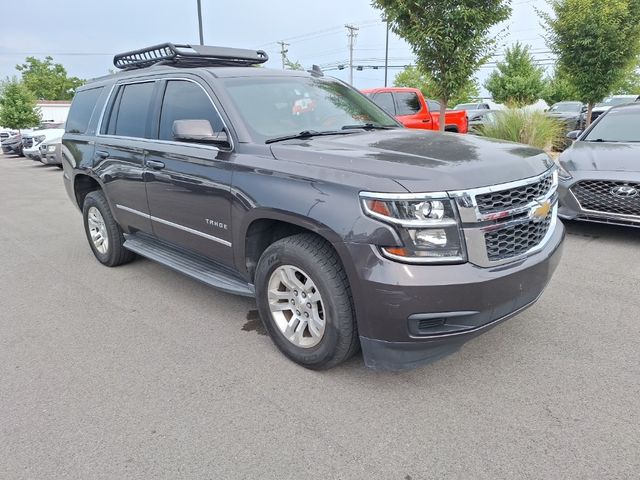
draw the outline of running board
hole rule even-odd
[[[210,286],[228,293],[255,298],[255,290],[253,285],[232,274],[228,269],[196,254],[189,253],[144,234],[125,234],[125,240],[124,247],[133,252],[175,270]]]

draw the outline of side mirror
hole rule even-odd
[[[566,138],[573,141],[577,140],[577,139],[580,135],[582,132],[582,130],[575,130],[567,133]]]
[[[204,143],[218,144],[226,146],[230,145],[228,136],[225,131],[214,133],[211,125],[208,120],[194,119],[173,121],[172,132],[174,140],[189,142]]]

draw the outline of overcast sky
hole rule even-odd
[[[169,41],[176,43],[198,43],[196,0],[112,0],[99,2],[90,0],[21,0],[18,8],[6,18],[6,8],[0,15],[0,78],[17,74],[14,66],[29,55],[40,57],[51,54],[56,62],[63,63],[71,75],[88,78],[104,75],[111,67],[114,53]],[[356,65],[384,65],[385,29],[380,12],[372,7],[369,0],[323,0],[311,2],[300,0],[202,0],[205,44],[265,49],[270,57],[268,67],[281,68],[279,40],[289,43],[289,57],[308,68],[313,64],[328,66],[347,63],[348,56],[347,23],[359,27],[354,56]],[[549,64],[549,54],[542,37],[543,31],[534,8],[546,8],[545,0],[513,0],[513,13],[511,19],[495,29],[495,33],[504,32],[495,57],[499,60],[505,47],[518,40],[531,46],[536,56],[545,64]],[[390,65],[411,65],[413,57],[410,48],[400,39],[390,34]],[[354,71],[354,85],[359,88],[381,86],[384,81],[383,68]],[[347,71],[336,70],[327,73],[343,79],[349,78]],[[488,65],[478,73],[481,84],[493,66]],[[389,84],[400,70],[392,68],[389,72]],[[29,12],[25,16],[17,12]]]

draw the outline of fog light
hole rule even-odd
[[[420,245],[428,246],[443,247],[447,245],[447,236],[445,230],[441,229],[424,229],[422,230],[417,230],[415,233],[415,238],[414,240],[417,246]]]

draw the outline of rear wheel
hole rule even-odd
[[[107,201],[102,192],[98,190],[88,193],[83,204],[83,216],[86,235],[92,250],[96,258],[103,264],[111,267],[120,265],[129,262],[135,257],[134,253],[126,249],[123,245],[125,240],[121,229],[114,219]]]
[[[274,342],[287,357],[303,366],[313,369],[328,369],[346,360],[357,351],[359,344],[349,284],[340,260],[330,244],[314,234],[300,234],[277,241],[266,249],[258,262],[255,279],[258,307],[264,324]]]

